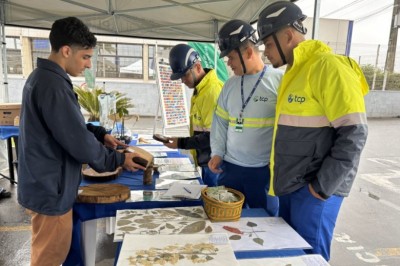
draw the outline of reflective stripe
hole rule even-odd
[[[337,119],[332,122],[333,127],[337,128],[337,127],[354,125],[363,124],[367,124],[367,120],[366,115],[365,113],[351,113],[353,114],[348,114],[341,117]]]
[[[278,125],[282,125],[300,127],[323,127],[330,126],[330,122],[329,122],[327,117],[325,116],[309,116],[303,117],[305,116],[300,116],[281,114],[279,117]]]
[[[218,105],[217,106],[215,111],[216,115],[217,115],[223,119],[227,120],[229,119],[229,115],[228,112],[223,109]]]
[[[273,118],[244,118],[243,128],[244,127],[250,128],[254,128],[273,127],[274,125],[275,119]],[[229,118],[229,126],[233,126],[232,127],[236,126],[236,119],[238,118],[230,117]]]
[[[209,128],[202,127],[197,125],[193,125],[193,130],[195,131],[206,132],[210,132],[211,129]]]
[[[332,126],[336,128],[342,126],[347,126],[361,124],[367,124],[367,119],[365,113],[354,113],[352,114],[348,114],[341,117],[330,123],[327,118],[328,117],[322,116],[307,116],[307,117],[291,115],[281,114],[279,118],[278,124],[281,125],[291,126],[298,127],[321,127]]]

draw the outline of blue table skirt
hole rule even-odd
[[[71,247],[67,258],[63,265],[84,265],[84,264],[81,252],[81,223],[89,220],[107,217],[116,217],[116,210],[129,209],[143,209],[156,208],[179,207],[198,206],[202,205],[202,200],[188,200],[186,201],[152,201],[130,202],[124,202],[103,204],[87,203],[75,203],[73,207],[73,227]],[[131,172],[123,171],[121,175],[114,180],[105,182],[101,182],[111,184],[116,183],[126,185],[132,190],[155,190],[155,181],[158,177],[158,173],[153,173],[153,185],[143,185],[143,171]],[[183,155],[178,152],[168,152],[168,158],[184,158],[188,156]],[[91,184],[100,183],[86,180],[82,180],[81,186],[86,186]]]
[[[298,256],[307,254],[301,249],[286,249],[282,250],[268,250],[246,251],[234,251],[236,259],[246,259],[272,257],[279,257]],[[256,208],[258,209],[243,209],[240,217],[269,217],[268,213],[263,209]],[[118,243],[114,263],[116,266],[118,259],[123,242],[122,241]]]

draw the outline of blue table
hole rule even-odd
[[[174,207],[197,206],[203,205],[201,200],[189,200],[185,201],[153,201],[131,202],[124,202],[104,204],[84,203],[75,203],[73,207],[73,231],[71,247],[67,258],[63,265],[83,265],[90,266],[95,265],[96,233],[97,227],[97,219],[107,217],[116,217],[116,210],[129,209],[137,209],[160,208]],[[144,186],[142,181],[143,177],[143,171],[134,172],[134,173],[124,171],[117,179],[103,183],[117,183],[129,186],[131,190],[155,190],[155,181],[158,177],[157,172],[153,176],[153,184]],[[167,152],[169,158],[188,157],[177,152]],[[81,186],[92,184],[97,182],[83,180]]]
[[[306,253],[301,249],[293,249],[291,250],[287,249],[282,250],[268,250],[246,251],[235,251],[235,257],[238,259],[261,258],[270,257],[279,257],[296,256],[305,255]],[[259,208],[255,209],[243,209],[240,217],[269,217],[268,213],[264,209]],[[114,264],[116,266],[118,259],[123,242],[122,241],[118,243]]]
[[[0,139],[2,140],[6,140],[7,142],[7,153],[8,159],[9,177],[6,176],[0,173],[0,175],[9,180],[10,180],[11,184],[16,184],[15,178],[14,167],[14,163],[17,164],[18,153],[18,145],[19,127],[15,126],[0,126]],[[12,140],[14,141],[16,148],[16,154],[15,163],[14,160],[12,149]]]

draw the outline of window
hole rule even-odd
[[[6,44],[7,64],[7,73],[10,74],[22,74],[22,65],[21,46],[21,42],[19,37],[6,37]]]
[[[149,49],[148,54],[148,72],[149,78],[150,80],[154,80],[156,75],[155,74],[156,67],[155,62],[155,46],[153,45],[149,45],[148,48]]]
[[[149,79],[155,79],[156,71],[155,57],[156,51],[155,52],[156,48],[154,45],[149,45],[149,59],[148,57],[149,63]],[[157,57],[159,62],[161,62],[168,63],[169,57],[169,53],[172,48],[172,46],[162,46],[158,45],[157,48]]]
[[[47,39],[42,39],[34,38],[31,43],[32,45],[32,52],[33,68],[34,70],[37,66],[37,58],[48,58],[50,54],[51,50],[51,46],[49,40]]]
[[[96,77],[105,77],[118,78],[116,77],[126,78],[143,79],[143,63],[142,59],[143,49],[142,45],[137,44],[103,43],[98,43],[98,49],[97,68]]]

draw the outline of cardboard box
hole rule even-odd
[[[0,125],[9,125],[13,126],[15,117],[20,115],[21,104],[19,103],[0,103]]]

